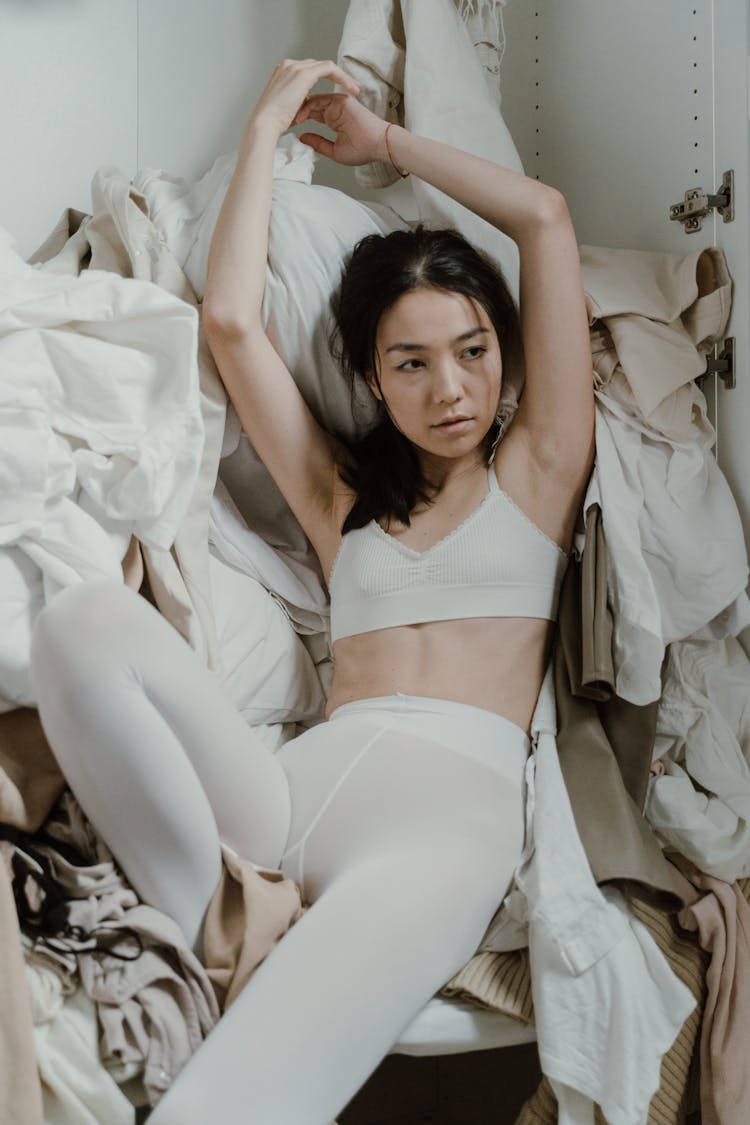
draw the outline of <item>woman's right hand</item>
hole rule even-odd
[[[321,79],[329,79],[355,96],[359,91],[359,84],[331,60],[294,60],[284,59],[276,66],[264,91],[253,109],[247,126],[258,125],[271,129],[279,136],[294,124],[298,113],[305,102],[313,86]]]

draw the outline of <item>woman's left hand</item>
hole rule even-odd
[[[359,91],[359,83],[331,60],[306,59],[302,60],[285,59],[276,65],[264,90],[254,107],[247,124],[246,129],[260,128],[264,130],[269,127],[278,137],[296,121],[295,116],[303,107],[312,87],[321,79],[327,79],[341,86],[355,96]]]
[[[388,159],[384,141],[386,123],[366,108],[351,95],[336,93],[322,93],[308,96],[294,117],[292,124],[300,124],[307,120],[316,120],[336,133],[334,140],[329,140],[316,133],[303,133],[299,139],[317,152],[345,165],[359,165]]]

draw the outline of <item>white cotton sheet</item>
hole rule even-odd
[[[233,702],[248,724],[256,728],[262,724],[312,722],[321,719],[325,705],[325,696],[321,682],[309,653],[283,609],[257,579],[235,568],[213,553],[210,557],[211,590],[223,669],[222,681]]]
[[[196,311],[158,286],[99,270],[75,276],[56,275],[26,264],[14,250],[11,235],[0,227],[0,566],[5,578],[0,615],[0,711],[35,703],[27,675],[30,631],[37,611],[63,587],[90,577],[122,577],[121,560],[133,535],[155,548],[168,551],[188,509],[198,473],[203,437],[198,390]]]
[[[663,693],[658,709],[654,757],[657,774],[650,779],[643,813],[665,842],[693,861],[700,870],[728,882],[750,875],[750,661],[735,637],[720,641],[676,643],[670,646]]]
[[[695,415],[686,440],[666,439],[608,395],[596,392],[596,463],[584,502],[585,511],[595,502],[601,504],[610,573],[609,597],[614,617],[613,650],[617,695],[639,705],[657,700],[661,693],[661,666],[666,646],[710,626],[712,635],[726,636],[750,623],[750,604],[745,593],[749,568],[740,517],[732,492],[712,453],[713,431],[705,416],[705,398],[694,386]]]
[[[135,1109],[105,1068],[101,1064],[99,1052],[99,1032],[95,1005],[81,987],[72,992],[56,971],[38,961],[26,964],[26,975],[31,1001],[37,1062],[42,1088],[45,1125],[135,1125]]]

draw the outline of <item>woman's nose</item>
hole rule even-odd
[[[439,365],[437,370],[434,391],[437,400],[452,402],[462,397],[462,374],[460,368],[452,359]]]

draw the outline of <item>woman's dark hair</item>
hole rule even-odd
[[[496,332],[503,353],[504,377],[514,364],[523,362],[518,312],[501,271],[454,229],[430,229],[421,224],[414,229],[364,237],[354,248],[333,303],[334,323],[330,347],[350,382],[353,411],[359,382],[369,371],[376,372],[376,333],[382,315],[405,293],[427,286],[462,294],[477,301],[484,308]],[[423,474],[415,447],[395,426],[381,402],[375,426],[361,439],[345,443],[349,456],[339,467],[342,478],[356,492],[356,499],[342,526],[342,533],[366,525],[372,519],[395,518],[408,527],[410,513],[418,501],[431,503],[433,490]],[[486,437],[488,457],[493,437],[493,426]]]

